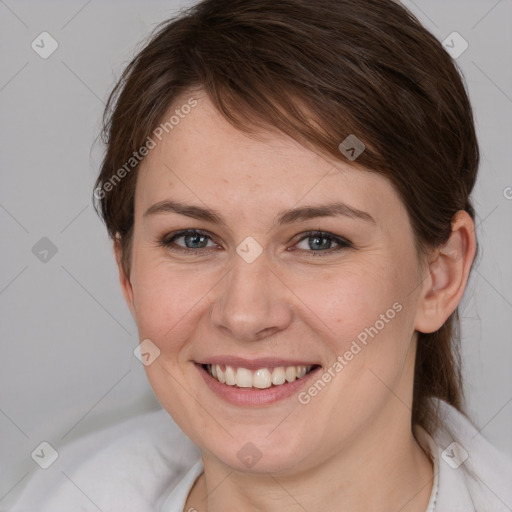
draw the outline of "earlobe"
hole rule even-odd
[[[460,210],[454,217],[452,223],[452,232],[447,242],[441,247],[435,250],[428,265],[428,275],[424,281],[422,294],[418,308],[415,326],[416,330],[426,333],[434,332],[438,330],[455,310],[462,298],[469,276],[476,250],[476,242],[474,224],[473,220],[467,212]]]
[[[130,280],[130,276],[126,274],[123,264],[122,251],[121,243],[119,239],[114,240],[114,248],[113,246],[116,261],[118,268],[120,285],[125,299],[130,310],[134,317],[135,311],[133,296],[133,292],[132,285]]]

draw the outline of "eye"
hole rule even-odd
[[[312,253],[313,256],[329,254],[347,248],[353,247],[351,243],[347,240],[331,233],[318,231],[303,234],[298,243],[289,249],[294,250],[298,249],[307,252]]]
[[[169,234],[162,238],[159,244],[169,250],[188,254],[210,252],[221,247],[213,241],[210,233],[195,229],[188,229]],[[303,233],[297,243],[287,250],[291,251],[299,250],[312,256],[324,256],[353,246],[348,240],[328,232],[318,231]]]
[[[209,250],[219,246],[213,242],[210,236],[205,232],[199,230],[191,229],[189,230],[180,231],[166,236],[161,240],[160,244],[165,247],[171,250],[183,252],[197,252],[200,250]]]

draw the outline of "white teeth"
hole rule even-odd
[[[261,389],[269,388],[272,384],[272,374],[268,369],[264,368],[256,371],[252,379],[252,386]]]
[[[285,375],[286,379],[288,382],[293,382],[295,379],[296,381],[297,373],[296,367],[287,367],[285,371]]]
[[[281,367],[278,367],[273,370],[272,375],[272,383],[275,385],[279,385],[283,384],[286,380],[285,373],[285,368]]]
[[[236,368],[226,365],[223,371],[223,366],[215,364],[206,366],[211,376],[220,382],[232,386],[237,386],[241,388],[248,388],[252,387],[260,389],[265,389],[274,386],[282,385],[286,382],[292,382],[305,376],[312,368],[312,366],[296,366],[268,368],[261,368],[256,371],[252,371],[243,367]]]
[[[252,387],[253,381],[252,373],[250,370],[243,368],[238,368],[236,374],[236,385],[239,387]]]
[[[235,372],[233,368],[229,366],[226,366],[226,370],[225,373],[226,377],[226,381],[225,383],[232,386],[236,384],[236,376]]]
[[[219,382],[224,383],[226,382],[226,377],[225,372],[221,369],[220,365],[212,365],[209,367],[214,366],[215,366],[215,370],[216,376],[211,372],[212,376],[218,380]]]

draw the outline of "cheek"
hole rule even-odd
[[[196,322],[198,317],[208,305],[208,293],[214,283],[206,274],[202,278],[192,271],[172,268],[166,262],[150,261],[144,261],[141,257],[134,269],[132,283],[134,298],[136,321],[141,339],[148,338],[152,340],[164,354],[173,352],[180,347],[181,341]]]
[[[331,374],[337,376],[332,379],[334,384],[331,389],[333,403],[339,401],[339,397],[348,389],[352,391],[351,396],[365,397],[369,403],[382,401],[387,389],[379,379],[393,386],[397,383],[409,350],[414,328],[414,295],[411,290],[416,270],[413,259],[378,256],[373,254],[364,265],[347,266],[322,277],[322,287],[314,280],[293,283],[294,288],[305,303],[304,313],[310,310],[315,314],[309,313],[312,329],[321,336],[329,351]],[[353,403],[346,397],[349,408],[359,407],[357,400]]]
[[[382,260],[376,265],[365,266],[364,270],[353,276],[347,284],[353,292],[339,299],[337,309],[342,320],[338,322],[336,347],[338,355],[343,357],[343,378],[339,380],[357,390],[360,396],[367,394],[377,393],[377,388],[385,394],[387,389],[383,382],[392,387],[397,384],[411,348],[411,342],[414,331],[415,301],[415,294],[411,292],[416,274],[416,268],[413,260],[404,257],[395,259],[391,256]],[[398,260],[401,265],[395,265]]]
[[[403,295],[405,275],[391,268],[388,262],[371,255],[364,264],[350,264],[317,274],[313,273],[309,276],[304,275],[297,277],[290,273],[286,281],[289,288],[293,289],[302,304],[302,311],[305,317],[309,317],[314,325],[314,330],[325,335],[326,339],[335,340],[341,349],[361,332],[379,322],[380,327],[381,316],[390,310],[386,318],[395,316],[396,311],[392,307],[394,303],[403,301]]]

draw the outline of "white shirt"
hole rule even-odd
[[[136,417],[80,439],[59,450],[59,459],[45,471],[39,468],[10,512],[118,512],[183,512],[187,496],[194,483],[203,470],[199,450],[179,429],[165,411],[161,410]],[[426,512],[512,512],[512,461],[499,452],[483,438],[469,421],[452,407],[441,401],[434,401],[440,405],[441,425],[431,437],[423,428],[416,427],[415,435],[426,452],[430,454],[434,464],[434,481],[430,501]]]

